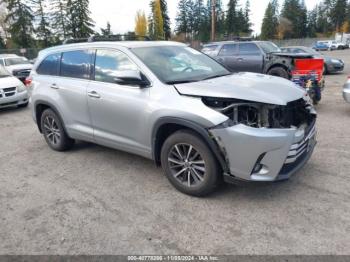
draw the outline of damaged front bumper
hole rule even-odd
[[[210,132],[219,146],[228,166],[229,172],[225,174],[225,181],[230,182],[237,179],[249,181],[276,181],[286,179],[299,170],[307,163],[313,152],[316,142],[316,126],[314,121],[311,125],[298,128],[281,129],[255,128],[240,124],[231,127],[215,129],[211,129]]]

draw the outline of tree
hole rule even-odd
[[[32,36],[34,32],[34,28],[33,23],[34,18],[33,11],[26,0],[4,0],[7,7],[8,12],[6,16],[5,22],[9,24],[10,26],[8,31],[11,35],[12,40],[17,46],[24,47],[29,47],[33,46],[34,42]]]
[[[51,16],[52,18],[52,22],[51,26],[54,31],[55,36],[59,39],[66,39],[68,36],[68,29],[70,22],[68,19],[67,4],[67,0],[52,0],[52,12]]]
[[[190,31],[188,15],[189,12],[188,7],[187,0],[180,0],[178,4],[178,11],[176,19],[176,31],[178,34],[182,33],[186,35],[187,37],[187,35]]]
[[[5,49],[6,47],[5,43],[2,37],[1,36],[0,34],[0,49]]]
[[[89,4],[89,0],[67,0],[67,12],[69,19],[68,30],[70,35],[74,38],[86,38],[90,36],[95,33],[93,29],[94,23],[90,16]]]
[[[238,0],[229,0],[227,13],[226,22],[226,26],[227,32],[228,34],[232,34],[239,35],[241,26],[240,24],[238,10],[237,12],[238,4]]]
[[[298,0],[285,0],[281,13],[281,17],[287,20],[291,23],[292,29],[287,31],[285,31],[284,37],[287,38],[301,38],[306,37],[307,31],[307,10],[303,1],[301,2]]]
[[[135,34],[141,36],[146,36],[147,32],[147,19],[144,12],[140,10],[139,10],[136,15],[135,22]]]
[[[261,39],[265,40],[274,39],[277,35],[278,23],[278,4],[277,0],[273,0],[269,2],[267,7],[265,13],[262,24],[261,33]]]
[[[250,6],[250,2],[251,1],[247,0],[246,3],[244,11],[243,24],[242,28],[242,32],[247,34],[251,34],[253,30],[251,29],[252,25],[251,21],[250,20],[250,11],[251,13]]]
[[[52,33],[50,29],[49,20],[45,11],[46,7],[46,2],[43,0],[32,0],[36,10],[35,10],[34,14],[37,19],[39,19],[38,24],[35,31],[38,38],[38,39],[42,41],[44,47],[48,47],[51,43]]]
[[[105,36],[109,36],[113,34],[111,30],[111,25],[109,21],[108,21],[105,30],[104,28],[100,28],[101,32],[102,35]]]
[[[168,14],[167,0],[151,0],[150,5],[151,10],[151,14],[148,18],[148,25],[149,35],[153,38],[155,38],[155,21],[156,23],[155,16],[155,10],[157,2],[159,2],[161,17],[163,25],[163,28],[164,36],[161,38],[166,40],[170,38],[171,36],[170,18]]]
[[[171,27],[170,18],[168,14],[167,0],[160,0],[160,4],[163,21],[163,26],[164,36],[166,40],[170,39],[171,35]]]
[[[347,16],[347,0],[335,0],[335,1],[332,6],[330,13],[332,15],[330,15],[332,23],[334,30],[338,31],[340,30],[342,25],[345,23]]]

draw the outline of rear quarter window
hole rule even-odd
[[[59,67],[60,63],[61,55],[59,52],[58,54],[54,54],[50,55],[43,60],[36,70],[39,75],[48,75],[57,76],[59,72]]]
[[[92,60],[92,52],[89,50],[76,50],[78,51],[74,51],[64,52],[62,55],[60,71],[60,76],[67,77],[83,79],[90,79],[90,71]]]

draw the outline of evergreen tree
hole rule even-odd
[[[308,15],[307,30],[307,36],[310,37],[316,37],[317,29],[317,5],[315,8],[310,11],[309,11]]]
[[[162,15],[163,23],[163,28],[165,39],[170,39],[171,35],[171,27],[170,18],[168,14],[168,11],[167,0],[160,0],[161,11]]]
[[[227,13],[226,22],[226,29],[228,34],[230,34],[239,35],[241,27],[241,21],[239,21],[240,17],[239,11],[237,10],[238,6],[238,0],[229,0]]]
[[[91,36],[95,32],[92,28],[94,25],[94,23],[90,16],[89,4],[89,0],[67,0],[67,12],[69,19],[68,30],[70,31],[70,35],[74,38],[86,38]]]
[[[273,0],[269,2],[267,7],[265,13],[262,24],[261,33],[261,39],[266,40],[273,39],[277,36],[278,20],[278,4],[277,0]]]
[[[305,6],[304,2],[300,2],[299,0],[285,0],[282,10],[281,15],[281,17],[290,22],[292,29],[286,33],[284,37],[287,38],[302,38],[306,36],[307,32],[307,10]]]
[[[330,12],[331,21],[332,23],[333,29],[339,31],[342,26],[345,22],[347,17],[347,4],[348,6],[347,0],[336,0],[333,4],[332,8]]]
[[[0,36],[0,49],[5,49],[6,47],[5,43],[1,35]]]
[[[25,47],[27,48],[33,46],[33,40],[32,36],[34,32],[33,20],[34,18],[33,11],[26,0],[4,0],[7,7],[8,12],[5,21],[5,22],[10,24],[9,31],[10,35],[11,33],[11,38],[13,42],[17,45],[21,47]]]
[[[164,34],[163,38],[167,40],[171,37],[170,17],[169,17],[168,13],[167,0],[159,0],[160,6],[161,14],[161,18],[163,21],[163,30]],[[154,12],[156,3],[158,0],[151,0],[150,5],[151,10],[151,14],[148,18],[148,26],[149,34],[153,39],[155,36],[155,16]]]
[[[66,39],[68,36],[68,26],[70,22],[68,19],[67,6],[67,0],[52,0],[52,16],[51,14],[52,20],[52,24],[51,26],[54,31],[54,33],[58,39]]]
[[[101,31],[102,36],[109,36],[113,34],[111,30],[111,25],[109,21],[108,20],[106,27],[107,28],[102,28],[100,29]]]
[[[34,14],[37,19],[39,19],[38,24],[35,31],[38,38],[38,39],[42,41],[44,47],[48,47],[50,44],[52,39],[52,33],[50,29],[49,20],[49,19],[46,12],[45,13],[46,7],[46,1],[42,0],[32,0],[36,10],[35,10]]]
[[[178,4],[178,11],[176,19],[176,32],[179,34],[184,33],[187,37],[187,35],[190,31],[189,20],[188,13],[189,15],[188,4],[188,0],[180,0]]]
[[[243,24],[242,32],[246,33],[247,34],[251,34],[252,32],[252,28],[251,30],[252,24],[250,20],[250,11],[251,13],[250,6],[250,2],[251,1],[247,0],[246,3],[244,11],[244,15]]]

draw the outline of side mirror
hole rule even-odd
[[[140,71],[136,70],[127,70],[123,71],[120,71],[116,72],[114,80],[116,84],[123,85],[140,86],[138,87],[144,88],[150,85],[150,83],[147,79]]]

